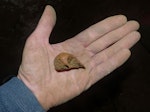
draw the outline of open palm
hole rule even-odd
[[[56,19],[55,12],[51,6],[47,6],[41,18],[37,27],[33,33],[28,38],[24,49],[22,61],[18,74],[18,78],[22,80],[27,86],[35,95],[43,107],[46,109],[64,102],[78,95],[82,92],[87,89],[93,84],[108,74],[121,65],[127,60],[130,55],[129,47],[131,47],[139,40],[140,36],[136,30],[139,28],[139,24],[135,21],[127,21],[125,16],[121,15],[110,17],[90,27],[76,36],[61,43],[50,45],[49,42],[49,37],[55,23]],[[54,67],[54,59],[60,52],[65,52],[70,53],[77,57],[85,67],[85,69],[74,69],[69,71],[57,72]]]

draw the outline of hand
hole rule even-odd
[[[78,95],[82,92],[87,89],[96,82],[104,77],[124,63],[128,59],[130,55],[130,49],[140,38],[140,34],[136,31],[139,27],[139,24],[135,21],[127,21],[126,17],[122,15],[113,16],[106,19],[90,27],[84,31],[80,33],[74,37],[61,43],[50,45],[49,42],[49,37],[54,25],[55,25],[56,17],[54,9],[50,6],[46,6],[45,10],[41,18],[37,27],[33,33],[29,36],[26,42],[23,54],[22,62],[18,74],[18,78],[22,80],[26,85],[35,95],[38,100],[43,107],[47,110],[52,107],[67,101],[72,98]],[[62,72],[57,72],[54,67],[54,59],[60,52],[67,52],[72,54],[77,57],[86,68],[87,69],[76,69],[68,71]]]

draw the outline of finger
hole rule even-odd
[[[35,37],[39,39],[42,39],[48,42],[50,34],[55,24],[56,20],[56,15],[54,10],[51,6],[47,5],[49,6],[46,6],[41,18],[35,30],[32,34],[31,37]]]
[[[139,32],[138,31],[134,31],[132,32],[119,41],[113,45],[112,44],[112,49],[116,49],[117,50],[125,48],[129,49],[139,41],[141,36]]]
[[[91,72],[91,74],[93,74],[90,79],[91,79],[87,88],[91,86],[92,84],[96,83],[96,82],[104,77],[116,69],[120,66],[125,62],[126,62],[126,61],[129,57],[131,53],[130,52],[128,49],[124,49],[120,51],[114,55],[108,60],[107,60],[103,63],[100,64],[94,68],[93,69]]]
[[[139,42],[140,37],[140,33],[136,31],[135,31],[131,32],[131,33],[127,35],[119,41],[113,45],[99,53],[92,57],[91,65],[93,66],[97,66],[99,64],[104,62],[109,59],[119,51],[123,49],[130,49],[133,45],[137,43],[138,40]]]
[[[139,26],[139,24],[135,21],[130,21],[126,23],[126,24],[119,28],[111,32],[106,35],[105,35],[101,38],[98,39],[92,43],[86,48],[94,53],[100,52],[101,51],[114,43],[118,41],[122,38],[129,33],[133,31],[138,30]]]
[[[127,18],[125,16],[121,15],[116,15],[118,16],[114,16],[107,18],[104,20],[90,27],[81,33],[77,35],[74,39],[76,39],[80,42],[85,46],[87,46],[91,43],[99,38],[105,34],[113,30],[118,28],[119,27],[123,25],[127,22]]]

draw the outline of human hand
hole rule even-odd
[[[101,79],[120,66],[129,58],[130,54],[130,49],[140,38],[140,34],[136,31],[139,27],[139,24],[135,21],[127,21],[126,17],[122,15],[113,16],[106,19],[90,27],[76,36],[61,43],[55,44],[49,44],[49,37],[54,25],[55,25],[56,17],[55,12],[51,6],[47,6],[41,18],[37,27],[34,31],[28,38],[26,42],[23,54],[22,62],[19,69],[17,77],[25,83],[28,88],[32,91],[38,100],[45,110],[47,110],[52,107],[67,101],[72,98],[78,95],[87,89],[91,86],[96,82]],[[54,59],[60,52],[67,52],[72,54],[78,58],[85,67],[87,69],[74,69],[69,71],[57,72],[54,67]]]

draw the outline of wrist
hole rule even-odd
[[[43,108],[46,112],[50,107],[47,102],[48,96],[47,98],[47,94],[46,96],[45,94],[38,85],[39,84],[35,84],[33,83],[28,81],[24,78],[19,75],[16,77],[21,80],[32,93],[35,97],[39,103]]]
[[[30,90],[22,81],[15,77],[12,78],[0,87],[1,91],[0,90],[1,101],[3,102],[0,102],[5,107],[7,107],[7,111],[18,112],[23,112],[21,111],[28,112],[45,112],[44,108],[41,105],[37,100],[33,93]]]

